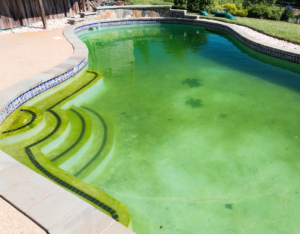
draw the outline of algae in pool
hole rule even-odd
[[[300,133],[300,94],[299,65],[266,56],[253,51],[242,45],[229,35],[195,26],[156,24],[150,25],[113,27],[91,32],[81,32],[79,36],[89,48],[89,69],[103,72],[103,79],[71,103],[74,111],[67,111],[70,121],[69,131],[61,138],[62,143],[73,133],[73,142],[80,137],[84,118],[86,126],[92,126],[82,138],[82,146],[57,164],[63,169],[105,192],[124,204],[129,211],[133,230],[138,234],[171,233],[298,233],[300,228],[298,220],[300,213],[300,179],[299,141]],[[82,169],[101,148],[102,159]],[[50,159],[60,154],[49,147],[44,152]]]

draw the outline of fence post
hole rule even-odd
[[[43,5],[42,0],[38,0],[40,10],[41,14],[42,22],[43,20],[44,29],[47,29],[47,20],[45,14],[44,6]]]
[[[83,0],[83,11],[86,12],[86,2],[87,1]]]
[[[86,0],[87,7],[87,11],[91,10],[90,9],[90,7],[89,0]]]

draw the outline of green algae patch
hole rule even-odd
[[[96,170],[98,171],[103,169],[102,166],[105,159],[109,160],[107,158],[112,149],[114,141],[114,127],[112,122],[108,116],[104,112],[90,106],[85,105],[81,107],[86,111],[86,112],[90,114],[92,118],[100,120],[102,126],[94,129],[98,133],[94,133],[99,137],[96,138],[92,148],[93,153],[90,153],[90,157],[86,157],[78,162],[74,167],[74,171],[78,178],[84,180],[86,177],[89,182],[93,177],[92,172]],[[86,165],[83,168],[82,165]],[[101,129],[101,131],[97,129]],[[102,136],[102,138],[100,137],[98,136]],[[101,168],[98,167],[101,166]]]
[[[44,112],[40,109],[36,107],[22,106],[15,111],[0,127],[0,139],[17,135],[28,131],[34,128],[39,124],[40,124],[44,117]]]
[[[92,124],[90,119],[88,115],[78,108],[72,105],[72,108],[66,111],[70,121],[72,130],[65,139],[64,141],[51,151],[47,155],[54,164],[58,166],[60,165],[69,159],[85,145],[91,135]]]
[[[38,134],[18,143],[2,145],[0,148],[5,152],[23,164],[40,174],[44,176],[73,193],[100,210],[126,226],[130,226],[130,217],[127,209],[123,204],[107,194],[91,185],[86,183],[70,174],[58,167],[48,158],[42,152],[42,148],[48,145],[60,136],[67,128],[72,117],[70,114],[72,109],[83,117],[89,127],[91,125],[88,115],[78,108],[73,106],[68,110],[65,111],[60,108],[72,99],[78,96],[91,87],[102,78],[102,74],[95,71],[89,71],[83,75],[74,77],[72,82],[67,86],[49,94],[46,98],[41,99],[34,103],[34,107],[25,107],[35,111],[45,118],[46,124],[43,130]],[[18,123],[24,119],[28,119],[29,116],[19,117],[20,121],[17,123],[13,118],[19,115],[16,114],[11,116],[4,122],[3,126],[9,126],[13,125],[19,127]],[[82,138],[88,138],[91,130],[88,126],[88,133]]]

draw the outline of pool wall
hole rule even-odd
[[[95,9],[96,11],[95,19],[98,20],[121,19],[138,18],[159,17],[172,17],[171,5],[161,6],[151,6],[135,5],[129,6],[131,5],[127,6],[118,6],[102,7],[98,7]]]
[[[64,31],[64,35],[74,47],[74,54],[67,60],[53,68],[44,72],[28,78],[4,90],[0,91],[0,105],[1,109],[0,118],[0,124],[11,114],[22,105],[32,98],[57,85],[71,78],[85,67],[88,61],[88,50],[86,46],[76,35],[76,33],[87,30],[91,27],[102,27],[122,25],[145,24],[185,24],[205,27],[209,27],[225,31],[231,34],[235,37],[243,44],[259,52],[281,59],[300,64],[300,53],[278,47],[272,47],[261,41],[252,37],[235,26],[231,24],[203,19],[197,19],[193,20],[184,18],[145,18],[139,19],[120,19],[86,22],[82,24],[68,27]],[[54,207],[54,200],[47,202],[46,197],[43,197],[32,207],[46,212],[31,214],[24,210],[23,213],[35,220],[49,233],[58,228],[62,228],[72,219],[71,223],[83,223],[92,222],[91,215],[96,213],[86,202],[81,203],[74,198],[69,196],[76,196],[49,182],[47,193],[56,194],[60,201],[63,201],[75,199],[76,207],[70,206],[68,212],[64,217],[60,218],[55,225],[49,228],[49,221],[53,215],[59,217],[61,209],[56,210],[52,213],[48,213],[47,206],[42,206],[43,201],[48,204],[48,209],[51,209],[51,201]],[[33,172],[8,156],[0,150],[0,196],[19,186],[23,184],[23,187],[32,187],[31,191],[22,198],[23,193],[19,191],[19,195],[18,199],[24,201],[36,193],[36,188],[38,184],[47,184],[43,179],[43,177]],[[119,226],[111,218],[108,222],[108,228]],[[132,233],[129,229],[121,233]],[[70,230],[64,229],[64,233],[70,233]],[[16,203],[7,199],[10,202],[17,207]],[[187,12],[182,12],[183,16]],[[36,178],[33,182],[31,178]],[[12,174],[14,178],[12,181]],[[84,216],[85,211],[87,215]]]

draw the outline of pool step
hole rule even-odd
[[[92,107],[86,106],[82,106],[81,109],[85,111],[90,117],[92,121],[93,131],[92,129],[93,140],[91,146],[87,152],[83,155],[80,158],[67,172],[77,177],[82,180],[87,177],[96,170],[98,174],[100,169],[99,165],[102,165],[103,162],[107,161],[106,158],[109,153],[112,149],[114,136],[113,124],[105,114],[105,113]]]
[[[96,133],[100,132],[103,133],[104,131],[101,121],[96,118],[92,115],[89,115],[91,119],[92,123],[92,132],[90,140],[86,143],[87,144],[83,147],[88,149],[78,157],[70,167],[63,169],[66,171],[70,174],[73,175],[80,174],[80,171],[89,160],[90,157],[96,153],[98,149],[98,145],[103,141],[103,137],[102,133],[99,138]],[[85,110],[82,107],[81,110]],[[73,159],[73,157],[70,159],[69,160]]]
[[[92,123],[90,117],[83,111],[79,108],[73,106],[66,111],[70,121],[70,125],[66,130],[69,128],[68,134],[66,136],[60,143],[56,144],[57,146],[49,152],[44,152],[49,159],[56,165],[60,166],[68,160],[76,155],[77,153],[82,154],[82,149],[85,145],[90,139],[91,135]]]
[[[199,19],[199,15],[195,15],[185,14],[184,17],[190,19]]]
[[[68,21],[69,24],[74,25],[81,23],[86,19],[83,18],[69,18]]]

